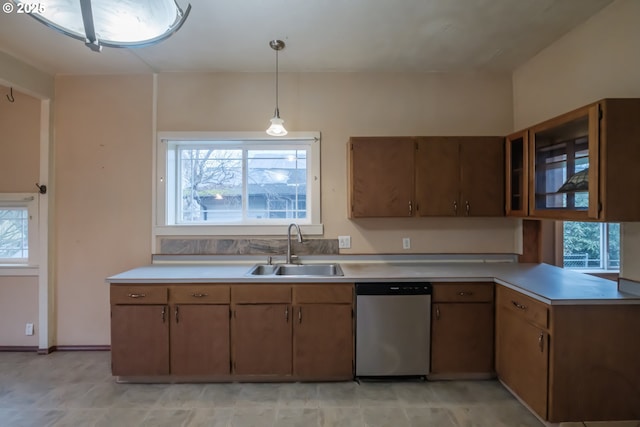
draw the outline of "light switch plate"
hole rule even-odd
[[[411,247],[411,239],[408,237],[406,237],[402,239],[402,243],[403,249],[410,249]]]
[[[351,237],[349,236],[338,236],[339,245],[339,249],[340,248],[346,249],[351,248]]]

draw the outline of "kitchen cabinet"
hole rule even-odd
[[[504,141],[502,137],[419,137],[416,158],[416,208],[418,216],[504,216]]]
[[[496,370],[500,379],[526,403],[534,411],[544,420],[547,416],[547,406],[549,338],[547,328],[548,309],[546,305],[532,299],[517,292],[498,286],[496,293]]]
[[[353,286],[324,284],[320,285],[293,285],[294,313],[293,358],[293,372],[299,377],[309,379],[319,379],[348,380],[353,378],[353,359],[354,355],[353,324]]]
[[[292,375],[292,322],[291,285],[273,285],[269,284],[249,285],[234,285],[231,290],[232,310],[233,314],[232,321],[231,336],[233,349],[232,358],[234,375],[262,375],[281,376]]]
[[[548,305],[507,287],[498,284],[496,288],[496,369],[499,379],[544,420],[554,423],[588,420],[596,421],[640,419],[640,392],[637,387],[640,382],[640,370],[637,363],[637,355],[640,349],[637,333],[640,328],[640,305],[602,304],[591,304],[587,301]]]
[[[167,302],[168,290],[165,286],[154,287],[131,285],[117,286],[110,288],[111,309],[111,347],[112,369],[113,375],[125,376],[130,375],[165,375],[169,373],[169,318]]]
[[[441,378],[490,377],[494,370],[494,283],[433,283],[431,319],[431,370],[430,379]]]
[[[414,205],[414,165],[415,141],[414,137],[352,137],[348,143],[349,185],[349,218],[379,217],[409,217],[413,215]]]
[[[640,181],[636,177],[637,160],[640,156],[640,145],[636,143],[640,135],[640,125],[637,118],[640,114],[640,99],[605,99],[559,116],[530,128],[529,161],[530,180],[529,199],[530,215],[539,218],[585,221],[640,221],[640,198],[632,196],[640,192]]]
[[[170,306],[171,316],[170,339],[171,373],[175,375],[228,375],[230,371],[230,338],[229,333],[230,327],[229,318],[230,290],[228,285],[178,285],[170,287]]]
[[[528,200],[529,172],[528,131],[524,130],[510,135],[505,138],[505,157],[506,165],[505,188],[506,216],[511,216],[526,217],[528,214],[529,198]]]

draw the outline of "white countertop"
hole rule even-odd
[[[545,264],[522,264],[507,262],[436,262],[404,261],[398,262],[343,260],[338,257],[333,262],[339,262],[345,275],[329,277],[317,277],[249,276],[248,271],[257,262],[253,261],[235,261],[228,263],[215,262],[211,263],[183,263],[153,264],[137,268],[117,274],[106,279],[108,283],[117,284],[121,283],[142,284],[160,283],[167,284],[194,283],[341,283],[407,281],[450,282],[459,281],[492,281],[507,286],[548,304],[640,304],[640,296],[619,292],[615,282]]]

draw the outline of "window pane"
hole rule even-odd
[[[620,223],[612,223],[608,225],[608,246],[607,269],[619,270],[620,266]]]
[[[598,223],[578,222],[564,222],[564,230],[563,234],[564,246],[564,267],[576,269],[601,269],[605,268],[602,262],[605,249],[603,247],[603,224]]]
[[[283,150],[248,150],[247,171],[248,207],[247,216],[253,219],[276,218],[306,218],[307,172],[307,154],[306,150],[287,149]]]
[[[17,261],[28,259],[28,212],[27,208],[0,208],[0,259]]]
[[[224,149],[180,148],[179,153],[181,184],[181,205],[177,216],[180,223],[198,223],[209,222],[222,223],[242,220],[242,149]]]

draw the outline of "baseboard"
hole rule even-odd
[[[57,351],[111,351],[111,347],[108,345],[58,345],[50,348],[48,352]]]
[[[0,352],[37,352],[39,347],[35,346],[0,346]]]

